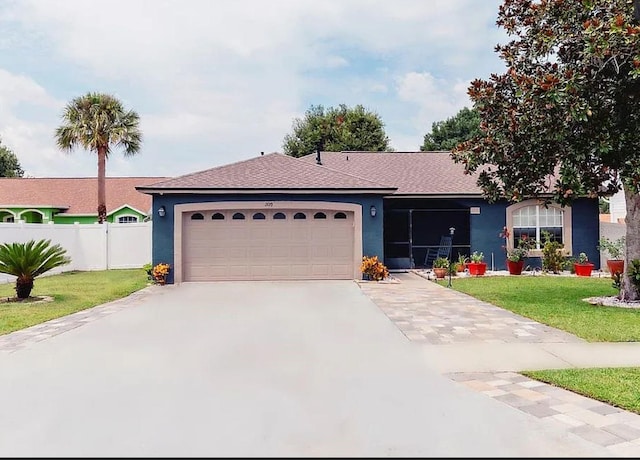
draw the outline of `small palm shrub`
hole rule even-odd
[[[36,277],[50,270],[70,263],[71,259],[66,256],[66,250],[58,244],[51,245],[51,240],[31,240],[25,243],[8,243],[0,244],[0,273],[12,275],[17,277],[15,287],[17,299],[25,299],[29,297]]]
[[[378,281],[383,280],[389,276],[388,268],[380,261],[379,261],[377,256],[368,257],[364,256],[362,260],[361,267],[361,272],[368,278],[372,280]]]

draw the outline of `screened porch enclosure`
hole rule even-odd
[[[450,202],[431,200],[406,200],[389,200],[385,202],[384,219],[384,255],[385,265],[391,269],[422,268],[432,268],[425,266],[425,257],[429,248],[439,247],[441,237],[450,235],[450,228],[455,227],[451,255],[451,260],[456,261],[460,253],[469,256],[470,244],[470,213],[468,207],[460,206]]]

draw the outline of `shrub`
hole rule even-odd
[[[610,259],[614,260],[618,260],[623,259],[623,255],[625,248],[626,238],[627,237],[623,236],[615,240],[611,240],[606,237],[602,237],[599,241],[598,249],[606,252],[610,255]]]
[[[551,236],[549,232],[543,232],[544,243],[542,249],[542,264],[543,270],[555,273],[561,273],[565,263],[565,258],[562,252],[564,245],[558,241],[552,240]]]
[[[380,261],[379,261],[377,256],[368,257],[364,256],[362,260],[360,271],[369,279],[377,281],[383,280],[389,276],[388,268]]]
[[[34,284],[34,279],[39,276],[55,268],[69,264],[71,260],[67,255],[66,249],[62,248],[60,244],[51,244],[51,240],[42,239],[37,241],[31,240],[25,243],[8,243],[0,244],[0,273],[5,273],[11,275],[16,276],[16,295],[18,299],[25,299],[29,297]]]
[[[628,275],[632,283],[640,290],[640,259],[634,259],[630,261],[629,266],[627,270]]]
[[[152,274],[153,278],[156,283],[163,284],[166,282],[166,279],[170,271],[170,265],[167,263],[159,263],[153,267]]]

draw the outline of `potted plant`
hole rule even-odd
[[[529,252],[534,246],[535,242],[527,237],[527,235],[522,235],[518,242],[517,247],[511,249],[510,237],[510,233],[507,227],[505,226],[499,236],[505,240],[503,247],[505,250],[507,258],[506,262],[509,273],[513,275],[520,275],[524,267],[525,259],[529,256]]]
[[[387,267],[379,260],[377,256],[367,257],[369,256],[363,256],[362,261],[360,269],[363,274],[363,278],[366,280],[381,281],[385,279],[389,276],[389,272]]]
[[[465,269],[469,261],[469,259],[466,255],[462,254],[460,254],[459,253],[457,262],[455,265],[457,273],[458,272],[463,272]]]
[[[153,267],[152,274],[156,284],[165,285],[167,280],[167,277],[170,271],[170,265],[167,263],[159,263]]]
[[[581,252],[578,257],[578,260],[574,264],[575,272],[577,276],[583,276],[590,277],[594,266],[594,264],[589,262],[588,257],[585,252]]]
[[[433,267],[434,272],[437,278],[442,279],[445,277],[448,272],[449,267],[450,263],[448,259],[443,257],[439,257],[434,260]]]
[[[623,236],[615,240],[612,240],[606,237],[602,237],[599,241],[598,250],[608,253],[610,257],[606,261],[611,277],[614,278],[618,274],[624,273],[624,254],[626,238]]]
[[[484,261],[484,257],[483,252],[474,251],[470,257],[471,261],[468,264],[469,274],[473,276],[481,276],[485,274],[487,265]]]

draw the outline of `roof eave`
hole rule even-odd
[[[137,190],[146,194],[211,194],[215,195],[228,194],[290,194],[294,193],[303,194],[316,194],[320,193],[333,194],[377,194],[384,195],[394,193],[398,188],[280,188],[276,189],[254,188],[223,189],[219,188],[154,188],[136,187]]]

